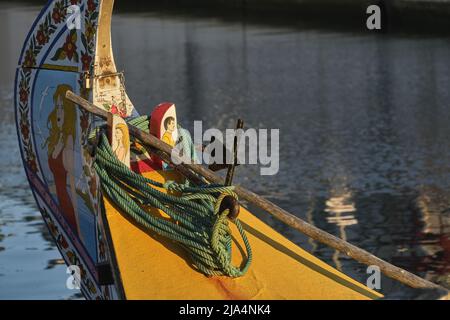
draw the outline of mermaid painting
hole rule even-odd
[[[76,213],[76,186],[74,172],[75,167],[74,154],[74,148],[76,136],[76,121],[77,113],[75,105],[65,98],[66,91],[73,89],[67,85],[59,85],[56,89],[53,98],[54,108],[48,117],[47,124],[49,131],[49,136],[44,145],[48,147],[48,166],[53,175],[55,187],[54,193],[56,194],[60,209],[67,222],[75,233],[79,235],[79,225]]]

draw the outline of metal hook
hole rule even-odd
[[[238,145],[238,140],[237,133],[234,138],[233,155],[233,163],[229,165],[225,181],[225,185],[227,186],[231,186],[232,185],[233,177],[234,179],[235,168],[237,164],[237,159],[238,155],[237,151]],[[237,130],[243,129],[244,123],[243,119],[238,119],[236,127],[236,131]]]

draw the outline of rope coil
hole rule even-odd
[[[242,267],[232,265],[232,238],[228,215],[230,210],[226,209],[220,213],[221,204],[225,197],[230,196],[237,199],[233,186],[229,186],[207,184],[200,186],[192,186],[188,180],[183,184],[172,181],[168,181],[163,184],[144,177],[132,171],[116,158],[105,134],[102,133],[97,149],[94,167],[100,179],[103,192],[123,213],[139,225],[179,244],[187,250],[194,266],[197,270],[208,276],[218,276],[241,277],[247,272],[252,260],[252,253],[250,245],[239,219],[233,220],[245,245],[247,258]],[[169,216],[170,220],[153,215],[146,210],[147,207],[157,208]],[[133,120],[133,126],[137,123],[144,127],[148,128],[148,121],[143,120],[144,116]],[[167,193],[159,191],[155,188],[163,188]]]

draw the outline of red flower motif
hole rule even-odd
[[[88,0],[87,7],[88,5],[88,11],[90,12],[95,11],[97,6],[95,2],[92,0]]]
[[[112,105],[110,111],[112,114],[116,114],[123,118],[126,118],[127,117],[126,110],[119,109],[116,105]]]
[[[69,250],[67,253],[67,257],[71,265],[75,265],[77,264],[76,261],[77,263],[77,258],[73,251]]]
[[[25,58],[24,60],[23,67],[27,68],[31,68],[35,66],[36,62],[34,54],[32,50],[30,49],[29,48],[26,52]]]
[[[83,71],[86,71],[90,69],[90,66],[92,61],[92,57],[87,53],[86,53],[82,55],[82,59],[81,57]]]
[[[110,111],[112,114],[117,114],[119,113],[118,108],[116,105],[112,105]]]
[[[77,48],[77,47],[75,43],[71,34],[69,34],[66,39],[66,41],[64,45],[63,46],[63,50],[69,60],[72,60]]]
[[[25,140],[29,140],[30,131],[29,126],[28,124],[24,123],[22,123],[21,126],[21,133],[24,139]]]
[[[52,234],[52,235],[56,237],[57,236],[59,232],[58,229],[55,224],[51,221],[49,221],[49,227],[50,231]]]
[[[41,46],[47,43],[49,39],[49,37],[45,34],[43,30],[39,30],[36,35],[36,39],[39,45],[41,45]]]
[[[36,159],[33,158],[28,160],[28,166],[31,171],[35,173],[38,171],[37,166]]]
[[[90,43],[94,37],[95,33],[95,29],[91,22],[87,22],[85,28],[85,35],[88,43]]]
[[[23,105],[24,104],[28,101],[28,91],[24,88],[22,87],[20,90],[20,94],[19,92],[20,97],[20,101]]]
[[[55,23],[59,24],[60,23],[62,19],[62,15],[59,9],[55,7],[52,14],[52,19],[53,19]]]
[[[63,249],[67,249],[69,246],[65,238],[61,235],[59,235],[57,241],[57,242]]]

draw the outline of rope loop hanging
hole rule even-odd
[[[208,276],[217,276],[240,277],[246,273],[252,261],[252,252],[248,239],[239,219],[229,219],[230,209],[222,208],[223,201],[227,197],[231,197],[237,201],[238,199],[233,186],[228,186],[207,184],[199,186],[191,184],[187,179],[185,183],[170,181],[163,183],[154,181],[132,171],[117,159],[105,134],[102,133],[98,142],[94,167],[100,179],[102,191],[119,209],[122,213],[142,227],[177,243],[185,248],[189,254],[193,266],[199,271]],[[245,246],[246,252],[246,258],[241,267],[232,264],[232,232],[230,226],[231,221],[235,224]],[[148,127],[148,117],[140,117],[130,121],[130,123],[143,129]],[[147,208],[156,208],[165,213],[170,219],[151,214]],[[164,192],[157,189],[164,189]]]

